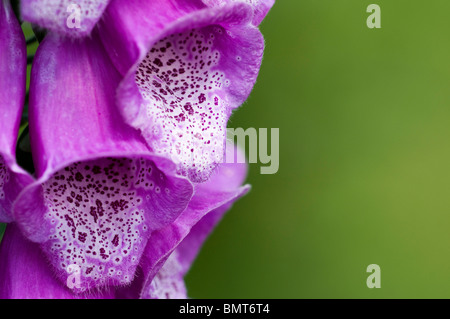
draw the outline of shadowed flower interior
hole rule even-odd
[[[164,206],[170,207],[172,201],[180,201],[170,193],[177,187],[150,160],[142,159],[107,158],[86,162],[73,164],[56,173],[42,185],[45,201],[48,211],[45,216],[45,221],[51,230],[48,241],[41,245],[56,268],[60,270],[63,279],[68,266],[75,264],[81,268],[82,290],[109,284],[127,284],[134,278],[135,269],[152,230],[159,228],[164,221],[175,218],[168,208],[164,209]],[[148,209],[149,205],[158,206],[158,209]]]
[[[222,162],[224,151],[224,143],[226,135],[226,123],[231,112],[225,91],[230,85],[230,81],[223,69],[228,62],[239,63],[242,57],[237,56],[227,56],[221,53],[223,49],[219,50],[232,36],[219,26],[209,26],[182,33],[173,34],[159,41],[150,51],[137,69],[135,80],[141,94],[146,104],[146,114],[153,125],[143,130],[144,137],[151,142],[151,147],[161,155],[168,156],[179,165],[179,172],[195,181],[205,181],[218,163]]]
[[[5,164],[2,156],[0,156],[0,200],[2,200],[5,198],[4,187],[8,182],[10,177],[9,175],[9,171]]]

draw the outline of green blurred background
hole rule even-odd
[[[267,46],[259,79],[249,100],[232,118],[229,127],[280,128],[280,169],[276,175],[259,175],[260,164],[251,165],[248,181],[253,187],[251,193],[237,203],[208,240],[187,279],[190,296],[197,298],[450,298],[450,18],[450,2],[446,0],[417,1],[307,0],[278,0],[261,27]],[[366,7],[374,2],[381,7],[381,29],[368,29]],[[381,289],[368,289],[366,267],[373,262],[381,267]]]
[[[279,0],[261,26],[267,46],[259,79],[248,102],[234,114],[229,124],[232,128],[280,128],[280,169],[276,175],[260,175],[260,164],[251,164],[247,182],[253,185],[251,193],[236,203],[208,240],[186,279],[191,298],[450,298],[450,61],[450,2],[446,0],[417,1],[357,0]],[[374,2],[381,7],[381,29],[368,29],[366,7]],[[369,289],[366,285],[368,264],[378,264],[381,268],[381,289]]]

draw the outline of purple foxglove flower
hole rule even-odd
[[[11,209],[12,204],[22,187],[31,182],[32,178],[23,170],[18,166],[15,157],[15,153],[16,143],[25,96],[26,84],[26,49],[25,40],[21,28],[12,11],[9,1],[1,0],[0,3],[0,118],[0,222],[9,222],[12,220]]]
[[[23,19],[41,27],[60,34],[72,37],[81,37],[89,35],[102,15],[110,0],[21,0],[21,13]]]
[[[211,179],[204,183],[197,185],[196,192],[188,207],[180,216],[176,222],[152,234],[152,245],[148,245],[142,259],[143,284],[139,291],[139,297],[144,299],[153,298],[182,298],[185,293],[183,279],[200,249],[204,241],[225,213],[231,206],[235,200],[247,193],[249,186],[240,187],[244,181],[247,169],[245,164],[220,164]],[[244,154],[237,153],[242,158]],[[231,150],[228,144],[226,149]]]
[[[177,0],[115,0],[109,4],[98,27],[103,43],[113,62],[123,77],[117,93],[117,101],[125,121],[133,127],[139,129],[150,147],[157,154],[171,159],[177,166],[177,172],[196,182],[206,181],[218,163],[222,162],[225,149],[226,125],[231,113],[246,100],[254,85],[260,68],[265,43],[260,32],[252,22],[261,19],[261,13],[256,17],[252,5],[243,2],[228,1],[222,5],[209,7],[199,1]],[[268,8],[272,1],[261,1]]]
[[[51,268],[50,273],[59,280],[59,285],[64,288],[70,267],[76,265],[80,271],[80,285],[74,288],[74,292],[81,294],[131,284],[139,264],[148,279],[155,274],[155,270],[163,266],[164,260],[188,231],[204,214],[233,200],[248,189],[229,186],[234,184],[232,179],[217,187],[210,187],[205,195],[202,186],[195,186],[186,178],[176,174],[176,168],[171,161],[156,155],[150,150],[138,131],[123,122],[114,102],[115,90],[121,77],[109,60],[95,30],[91,37],[76,41],[50,33],[41,44],[35,57],[31,76],[29,122],[31,143],[36,175],[36,180],[25,188],[18,197],[13,208],[14,222],[26,239],[35,243],[46,262],[40,262]],[[166,229],[170,233],[165,240],[164,234]],[[5,277],[15,277],[6,271]],[[12,280],[11,285],[21,285]]]
[[[249,190],[248,186],[240,187],[246,175],[246,164],[225,164],[220,166],[210,181],[199,185],[193,198],[186,210],[177,218],[175,222],[159,230],[152,235],[140,261],[136,274],[129,285],[117,287],[110,285],[83,293],[75,293],[63,283],[55,278],[53,269],[48,264],[47,259],[39,244],[32,242],[25,238],[15,223],[9,224],[0,247],[0,298],[14,299],[31,298],[56,298],[60,299],[79,298],[139,298],[178,299],[187,297],[183,278],[206,238],[235,200]]]

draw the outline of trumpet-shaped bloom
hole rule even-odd
[[[193,186],[188,180],[175,176],[171,163],[153,156],[137,132],[122,122],[114,104],[114,91],[120,78],[113,66],[109,64],[104,51],[95,37],[75,41],[49,34],[40,46],[36,55],[31,76],[29,120],[31,142],[37,181],[28,186],[19,196],[14,207],[14,219],[27,238],[39,244],[60,279],[64,281],[67,276],[67,267],[74,264],[81,268],[82,290],[111,284],[115,285],[128,283],[133,278],[135,269],[152,232],[173,222],[186,207],[193,193]]]
[[[142,298],[173,299],[186,298],[187,294],[183,278],[190,267],[204,241],[236,199],[243,195],[249,190],[248,186],[240,187],[245,178],[246,172],[245,164],[222,164],[210,181],[197,187],[194,197],[184,212],[171,224],[155,232],[146,247],[134,276],[128,285],[108,285],[81,293],[77,293],[73,290],[69,289],[66,284],[55,278],[53,268],[48,265],[47,258],[40,245],[32,242],[25,238],[15,223],[9,224],[0,248],[0,282],[0,298],[103,298]],[[79,280],[82,285],[83,276]]]
[[[218,163],[222,162],[225,149],[226,125],[232,111],[245,101],[253,88],[260,68],[265,43],[260,32],[252,23],[254,11],[252,6],[243,2],[232,2],[219,6],[208,6],[198,1],[174,0],[156,0],[143,2],[138,0],[118,0],[110,3],[99,26],[102,41],[113,62],[124,77],[118,89],[118,103],[125,121],[142,132],[144,138],[155,153],[170,159],[177,164],[177,171],[195,182],[206,181]],[[136,13],[153,12],[150,18],[135,19]]]
[[[22,13],[25,19],[61,34],[77,36],[84,36],[90,33],[96,24],[107,52],[123,77],[117,93],[118,101],[122,115],[128,124],[140,130],[149,147],[157,154],[170,159],[177,165],[177,172],[196,182],[205,182],[218,163],[222,162],[225,149],[226,126],[231,113],[247,99],[257,79],[263,55],[264,41],[257,27],[272,6],[275,0],[113,0],[109,3],[105,0],[84,1],[80,0],[73,2],[81,8],[81,27],[74,27],[73,23],[67,21],[69,1],[57,0],[24,0],[22,4]]]
[[[83,37],[89,35],[102,15],[108,4],[109,0],[21,0],[21,10],[22,18],[41,27],[62,35],[73,37]]]
[[[0,222],[10,222],[12,219],[11,212],[11,208],[13,201],[23,186],[32,181],[32,178],[22,169],[17,164],[15,158],[15,152],[16,142],[25,95],[26,73],[26,49],[25,40],[21,28],[12,11],[9,1],[2,0],[0,3],[0,118]]]

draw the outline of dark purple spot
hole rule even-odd
[[[190,115],[194,114],[194,111],[191,105],[192,104],[188,102],[188,103],[185,104],[184,108],[188,113]]]
[[[83,181],[84,177],[83,176],[80,172],[77,172],[75,176],[75,180],[77,180],[79,182]]]
[[[159,67],[162,67],[163,65],[163,64],[160,59],[156,58],[155,58],[153,62],[153,63]]]
[[[119,239],[118,235],[115,235],[112,241],[112,244],[116,247],[117,247],[119,243]]]

